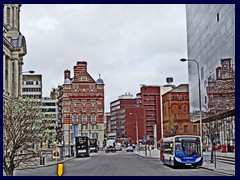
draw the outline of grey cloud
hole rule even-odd
[[[26,38],[27,42],[28,53],[24,60],[24,70],[33,69],[37,72],[43,74],[44,80],[43,85],[44,96],[49,96],[52,87],[63,83],[63,72],[66,68],[72,70],[77,60],[84,60],[88,62],[88,70],[94,79],[98,78],[99,72],[105,83],[106,101],[106,111],[109,111],[109,103],[125,92],[130,92],[134,95],[140,91],[140,84],[164,85],[166,76],[173,76],[175,84],[187,83],[187,65],[179,62],[179,58],[186,57],[187,48],[186,43],[185,5],[166,5],[162,4],[146,5],[142,4],[134,5],[100,5],[96,4],[58,5],[29,5],[23,4],[21,12],[21,31]]]

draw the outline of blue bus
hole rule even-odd
[[[173,167],[178,166],[190,166],[197,167],[202,165],[203,161],[202,151],[201,144],[202,144],[200,136],[186,135],[178,135],[176,136],[164,138],[160,140],[160,160],[165,164],[167,164]]]
[[[76,136],[75,139],[76,155],[76,157],[79,157],[84,156],[89,157],[90,155],[90,147],[89,140],[88,136]]]

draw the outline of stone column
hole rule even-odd
[[[16,29],[18,28],[18,21],[17,23],[18,19],[18,16],[17,7],[13,7],[13,28]]]
[[[6,90],[9,94],[10,96],[12,93],[12,63],[11,59],[7,56],[7,62],[5,63],[9,64],[7,66],[8,75],[6,85],[7,83],[7,89]]]
[[[4,66],[6,66],[5,62],[5,58],[6,58],[4,51],[3,53],[3,87],[4,93],[6,91],[6,87],[5,76],[5,71],[6,67]]]
[[[18,97],[19,93],[18,95],[19,91],[18,89],[19,87],[19,63],[18,65],[19,60],[18,59],[14,59],[14,89],[15,87],[14,91],[14,95],[13,93],[14,97]]]
[[[22,71],[23,59],[21,56],[19,63],[19,73],[18,71],[19,79],[18,93],[21,97],[22,93],[22,80],[23,82],[22,77]]]

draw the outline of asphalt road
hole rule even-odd
[[[219,174],[215,172],[199,168],[196,169],[192,168],[179,168],[175,169],[162,164],[158,159],[151,159],[144,157],[139,156],[133,153],[134,152],[119,151],[115,153],[107,153],[100,151],[97,153],[92,153],[90,157],[75,158],[71,160],[64,163],[64,171],[63,176],[223,176],[223,174]],[[43,167],[34,169],[22,170],[16,170],[14,176],[57,176],[57,166],[55,165],[53,166]]]

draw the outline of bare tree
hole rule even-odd
[[[216,136],[221,129],[221,127],[223,123],[224,118],[229,117],[233,111],[222,111],[222,113],[219,109],[219,112],[209,110],[204,113],[204,124],[206,133],[205,133],[209,140],[210,140],[211,144],[211,160],[209,160],[213,163],[214,162],[213,157],[214,146],[216,146],[218,142],[216,142]],[[205,108],[207,109],[206,106]]]
[[[171,137],[176,135],[178,130],[177,126],[175,124],[176,121],[173,117],[171,113],[170,112],[169,118],[164,124],[164,137]]]
[[[217,143],[215,139],[216,137],[216,135],[219,131],[222,123],[221,120],[215,120],[215,118],[213,117],[208,117],[210,118],[206,121],[205,126],[207,132],[206,135],[209,139],[211,143],[211,160],[212,164],[214,162],[213,159],[213,155],[214,147],[216,144]]]
[[[4,102],[3,113],[3,142],[4,146],[3,151],[4,149],[3,158],[3,170],[7,176],[13,176],[14,170],[20,167],[27,167],[35,164],[38,162],[35,157],[37,156],[37,152],[34,148],[34,145],[41,143],[42,133],[46,126],[42,121],[43,116],[42,112],[41,103],[33,99],[25,99],[19,98],[17,99],[9,99]]]

